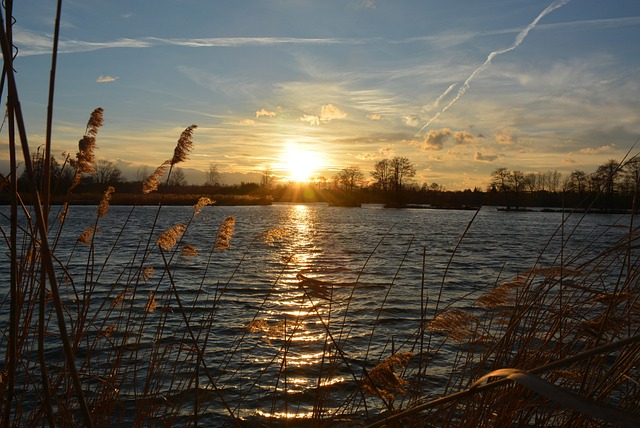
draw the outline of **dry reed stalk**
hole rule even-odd
[[[231,244],[230,241],[234,233],[235,225],[235,217],[227,217],[220,226],[217,236],[216,235],[214,246],[218,252],[231,248]]]
[[[143,186],[143,194],[147,194],[157,190],[159,185],[159,180],[161,176],[165,174],[169,167],[169,162],[165,162],[157,167],[153,174],[144,181]]]
[[[446,334],[454,340],[460,342],[466,339],[474,333],[477,329],[478,318],[469,312],[457,309],[450,309],[440,313],[432,320],[427,323],[428,329],[435,332],[442,332]]]
[[[171,166],[172,166],[180,162],[186,161],[188,153],[192,150],[193,144],[192,138],[194,130],[198,127],[194,124],[185,129],[181,134],[174,150],[174,154],[172,158],[169,162]]]
[[[216,202],[207,197],[201,197],[194,206],[194,215],[196,215],[200,213],[205,206],[212,205]]]
[[[176,224],[168,229],[164,232],[158,237],[156,242],[159,247],[166,251],[170,251],[176,244],[177,240],[181,238],[186,229],[186,226],[182,224]]]
[[[411,352],[398,352],[388,357],[368,372],[360,385],[363,391],[370,395],[378,397],[384,400],[387,404],[392,404],[398,394],[406,394],[405,386],[408,382],[404,379],[398,376],[397,372],[404,370],[407,366],[413,355]]]
[[[488,308],[496,308],[506,306],[512,306],[515,299],[514,293],[518,290],[517,289],[526,286],[526,281],[522,278],[518,278],[512,281],[503,282],[488,292],[483,294],[477,299],[477,303]]]
[[[185,258],[196,257],[200,254],[199,253],[196,247],[190,244],[185,244],[182,249],[181,256],[181,257]]]
[[[287,236],[291,234],[285,228],[273,228],[262,234],[259,237],[263,239],[264,243],[270,246],[276,245],[274,244],[283,240]]]
[[[69,191],[73,189],[78,185],[83,174],[90,174],[95,172],[94,166],[95,160],[96,137],[99,129],[103,123],[103,108],[96,108],[91,114],[87,124],[84,136],[79,141],[75,160],[71,159],[70,163],[76,172]]]
[[[100,232],[100,228],[94,226],[90,226],[86,228],[85,228],[83,232],[78,236],[76,241],[79,243],[87,245],[90,244],[93,240],[96,233]]]
[[[110,185],[104,193],[98,206],[97,213],[99,218],[104,217],[108,211],[111,198],[113,193],[115,192],[115,188]]]

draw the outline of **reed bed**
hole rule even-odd
[[[207,249],[193,244],[191,230],[215,201],[199,197],[189,220],[160,229],[166,223],[164,195],[157,195],[157,213],[125,264],[113,261],[138,207],[132,204],[119,229],[109,229],[110,240],[102,240],[104,218],[118,189],[106,189],[91,223],[69,243],[67,217],[73,206],[66,203],[54,216],[47,181],[40,183],[33,174],[29,145],[11,65],[11,37],[3,22],[1,36],[8,96],[9,143],[13,169],[3,185],[13,202],[2,234],[10,278],[3,281],[3,299],[0,303],[0,351],[5,355],[0,380],[2,426],[170,426],[174,425],[359,426],[638,426],[640,414],[640,279],[639,265],[640,235],[631,216],[626,234],[606,247],[597,236],[578,251],[567,250],[574,230],[565,230],[565,221],[558,227],[559,250],[548,250],[539,263],[514,278],[496,281],[495,288],[473,297],[473,306],[459,307],[443,298],[449,265],[443,270],[441,283],[411,284],[420,290],[419,317],[402,338],[373,343],[391,295],[402,283],[400,272],[414,241],[407,242],[396,272],[373,303],[368,321],[354,326],[353,307],[362,278],[378,256],[379,247],[373,247],[354,281],[342,282],[313,278],[299,272],[296,254],[282,253],[270,286],[256,292],[245,314],[230,313],[224,303],[239,298],[231,285],[238,270],[251,268],[252,251],[278,253],[291,231],[280,228],[267,230],[243,250],[235,269],[227,278],[216,275],[216,264],[234,246],[235,218],[224,218]],[[103,110],[93,111],[75,157],[69,164],[78,180],[91,171]],[[192,149],[196,126],[191,125],[180,135],[172,157],[159,166],[143,187],[143,194],[153,194],[175,165],[186,160]],[[30,184],[30,200],[26,204],[16,186],[19,147]],[[197,256],[199,281],[183,283],[180,268]],[[302,355],[314,361],[313,385],[300,387],[296,382],[306,370]],[[371,338],[364,349],[352,348],[356,333]],[[474,216],[451,254],[452,262],[474,222]],[[273,311],[275,303],[287,302],[287,310]],[[294,283],[284,277],[298,271]],[[66,200],[73,201],[73,187]],[[422,273],[429,267],[425,257]]]

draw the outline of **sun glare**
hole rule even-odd
[[[321,164],[320,158],[317,154],[291,147],[284,155],[284,165],[289,174],[290,179],[297,182],[308,182]]]

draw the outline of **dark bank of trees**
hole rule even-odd
[[[612,159],[605,162],[589,173],[582,170],[575,170],[565,177],[557,171],[550,171],[539,173],[533,172],[525,173],[521,171],[498,168],[491,173],[491,182],[488,189],[488,204],[504,206],[507,210],[528,207],[540,207],[595,208],[603,210],[622,210],[635,208],[637,198],[640,188],[640,157],[634,157],[622,164]]]
[[[635,157],[622,164],[614,160],[608,160],[591,172],[575,170],[566,176],[557,171],[527,172],[500,167],[491,172],[489,188],[458,191],[448,191],[436,183],[419,183],[415,181],[416,167],[407,157],[396,157],[376,161],[369,172],[357,166],[349,166],[339,171],[331,178],[319,177],[309,183],[277,182],[269,167],[264,170],[259,183],[223,184],[217,165],[211,163],[205,174],[205,185],[189,185],[182,170],[175,167],[168,181],[160,185],[157,193],[161,195],[172,194],[176,203],[180,203],[179,195],[188,203],[198,195],[207,195],[223,203],[315,202],[326,202],[333,205],[358,206],[363,203],[380,203],[389,207],[426,206],[441,208],[471,208],[483,205],[494,205],[511,211],[532,207],[594,208],[602,210],[630,210],[636,203],[640,187],[640,157]],[[117,195],[140,195],[143,181],[150,175],[147,169],[141,168],[133,181],[126,181],[121,171],[112,161],[98,160],[93,165],[94,172],[84,175],[73,193],[99,197],[108,186],[115,186]],[[67,158],[61,161],[51,157],[52,192],[61,201],[73,182],[75,173]],[[41,184],[44,170],[43,154],[38,151],[32,154],[36,179]],[[26,177],[20,176],[18,182],[19,191],[27,194]],[[139,203],[133,196],[121,200]]]

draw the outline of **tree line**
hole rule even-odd
[[[254,195],[271,198],[275,201],[302,201],[307,202],[322,201],[337,205],[359,205],[363,203],[383,203],[388,206],[399,207],[412,204],[445,207],[472,207],[482,205],[497,205],[512,209],[537,206],[560,207],[592,206],[605,209],[628,209],[637,196],[640,185],[640,157],[634,157],[622,163],[612,159],[597,167],[595,171],[588,173],[582,170],[575,170],[566,176],[557,171],[527,172],[500,167],[491,172],[489,186],[484,190],[479,189],[458,191],[449,191],[437,183],[417,183],[414,179],[416,172],[415,164],[406,157],[393,157],[377,161],[368,173],[358,166],[348,166],[339,171],[332,178],[318,177],[309,183],[276,182],[276,178],[268,166],[264,169],[259,183],[223,184],[217,164],[211,163],[205,173],[205,185],[188,185],[183,171],[178,168],[173,171],[168,181],[160,186],[160,193],[194,193],[240,195]],[[76,192],[101,193],[108,186],[116,186],[120,193],[135,193],[151,172],[145,167],[139,168],[134,181],[126,180],[121,170],[112,161],[98,160],[93,163],[94,173],[83,175]],[[74,179],[75,170],[69,165],[69,155],[61,163],[52,156],[50,169],[54,194],[65,194]],[[36,179],[40,183],[44,172],[44,154],[37,150],[32,156]],[[18,180],[19,189],[25,187],[26,178],[24,174]]]
[[[568,175],[563,175],[557,171],[537,172],[524,173],[518,170],[512,170],[502,167],[496,169],[492,172],[488,192],[501,195],[497,200],[508,209],[518,209],[523,206],[542,206],[546,205],[555,206],[562,204],[572,207],[579,206],[591,206],[607,209],[625,209],[632,208],[631,203],[635,204],[640,186],[640,157],[636,156],[622,163],[612,159],[598,166],[595,171],[588,173],[583,170],[575,169]]]

